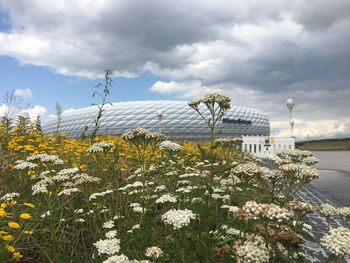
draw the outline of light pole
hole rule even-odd
[[[160,133],[162,129],[161,122],[163,118],[163,114],[164,114],[162,110],[158,110],[156,113],[159,123],[159,131]]]
[[[294,121],[292,119],[292,110],[294,106],[294,103],[293,98],[292,100],[291,98],[287,100],[286,103],[288,109],[290,114],[289,122],[291,129],[291,137],[293,137],[293,133]]]

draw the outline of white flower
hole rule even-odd
[[[187,209],[183,210],[179,210],[173,209],[162,215],[162,219],[165,224],[169,224],[173,226],[174,230],[180,229],[184,226],[186,226],[190,223],[191,219],[194,219],[198,216],[192,212],[193,211]]]
[[[104,240],[100,239],[100,240],[94,243],[94,245],[97,249],[98,250],[98,254],[100,255],[102,254],[113,255],[119,252],[120,248],[120,240],[116,238],[111,238],[113,239],[108,239]]]
[[[33,169],[37,167],[39,165],[30,162],[22,161],[18,161],[15,163],[17,163],[13,168],[17,170],[23,170],[29,168],[29,169]]]
[[[115,238],[117,234],[117,230],[112,230],[110,231],[105,234],[106,238],[111,239],[111,238]]]
[[[110,220],[111,221],[108,221],[103,224],[103,228],[108,229],[110,229],[114,227],[114,221]]]
[[[45,218],[51,215],[51,213],[49,210],[47,211],[40,216],[41,218]]]
[[[324,215],[325,216],[329,216],[336,215],[337,213],[337,209],[333,206],[327,203],[322,203],[320,206],[320,213]]]
[[[260,236],[248,236],[247,240],[236,248],[237,260],[238,263],[265,263],[269,262],[269,252],[266,246],[264,239]]]
[[[329,233],[322,237],[320,241],[321,245],[323,246],[333,254],[340,257],[343,257],[347,255],[350,255],[350,229],[342,227],[338,227],[340,228],[332,229],[329,232]]]
[[[166,150],[170,152],[177,152],[182,150],[182,149],[181,145],[178,144],[167,140],[162,142],[159,145],[159,149],[164,150]]]
[[[15,198],[20,196],[20,194],[18,193],[8,193],[4,195],[0,198],[1,201],[10,201],[15,199]]]
[[[172,194],[164,194],[155,201],[157,203],[164,203],[168,202],[172,203],[176,203],[177,201],[176,197],[171,195]]]
[[[234,228],[229,228],[227,229],[226,230],[226,234],[231,235],[239,236],[240,234],[240,230],[238,230]]]
[[[99,193],[95,193],[91,195],[90,194],[89,201],[96,199],[97,197],[101,197],[102,195],[102,197],[106,195],[107,194],[113,193],[113,190],[107,190]]]
[[[162,256],[163,254],[163,250],[158,247],[155,246],[147,248],[145,255],[148,257],[154,258],[158,258]]]
[[[57,195],[59,196],[64,195],[69,196],[73,193],[79,192],[81,191],[77,188],[68,188],[70,189],[65,189],[58,193]]]
[[[103,261],[103,263],[128,263],[130,262],[128,257],[122,254],[123,255],[115,255],[108,258],[107,260]]]
[[[145,209],[143,209],[141,205],[138,203],[131,203],[130,206],[132,208],[134,212],[138,213],[142,213]]]

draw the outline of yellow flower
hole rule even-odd
[[[10,221],[9,223],[8,221],[8,226],[11,228],[16,229],[20,228],[20,225],[18,223]]]
[[[6,241],[10,241],[13,240],[13,236],[11,235],[4,235],[6,236],[2,236],[2,239]]]
[[[5,246],[8,251],[8,252],[13,253],[15,252],[15,248],[14,247],[10,245],[7,245]]]
[[[32,216],[28,213],[22,213],[22,215],[21,213],[19,217],[22,219],[30,219],[31,217]]]
[[[23,233],[29,235],[33,234],[33,231],[28,230],[24,230],[26,231],[23,231]]]
[[[86,171],[88,167],[88,166],[84,164],[82,166],[81,164],[79,168],[81,169],[79,170]]]
[[[36,176],[36,172],[32,170],[30,170],[27,172],[28,176],[32,177]]]
[[[12,200],[7,202],[7,206],[13,206],[17,204],[17,201]]]
[[[0,207],[2,208],[6,208],[7,206],[7,204],[5,203],[1,203]]]
[[[2,208],[0,208],[0,218],[4,217],[6,215],[6,211]]]
[[[1,230],[0,231],[0,236],[3,235],[7,235],[8,233],[8,232]]]
[[[15,252],[14,254],[13,252],[13,256],[18,262],[23,256],[19,253],[21,252]]]
[[[35,207],[35,205],[31,203],[24,203],[24,205],[28,207],[33,208]]]

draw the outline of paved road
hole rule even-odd
[[[317,209],[320,205],[322,203],[326,202],[334,206],[340,206],[334,199],[329,197],[320,192],[317,188],[310,184],[308,184],[301,190],[296,194],[296,198],[303,201],[307,202],[313,205]],[[310,224],[313,228],[312,232],[315,238],[315,240],[319,240],[329,230],[327,222],[318,212],[307,216],[306,223]],[[305,246],[307,250],[309,256],[305,262],[326,262],[327,255],[324,249],[316,243],[307,242]],[[345,225],[345,223],[342,219],[338,218],[330,218],[330,225],[333,227],[339,227]],[[350,259],[346,259],[344,262],[350,263]]]

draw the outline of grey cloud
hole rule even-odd
[[[261,108],[271,114],[272,120],[280,121],[284,119],[284,102],[287,97],[292,97],[297,101],[296,114],[303,114],[302,118],[316,121],[333,119],[350,116],[349,98],[350,66],[350,2],[345,0],[306,1],[302,0],[286,1],[273,0],[223,1],[208,0],[178,1],[173,0],[131,1],[75,1],[3,0],[0,5],[9,12],[14,27],[9,33],[0,33],[0,55],[16,57],[21,63],[45,66],[64,75],[77,75],[94,78],[107,68],[114,70],[116,75],[133,76],[148,70],[155,74],[166,77],[178,82],[199,83],[189,94],[191,96],[207,90],[222,90],[239,97],[236,101]]]

